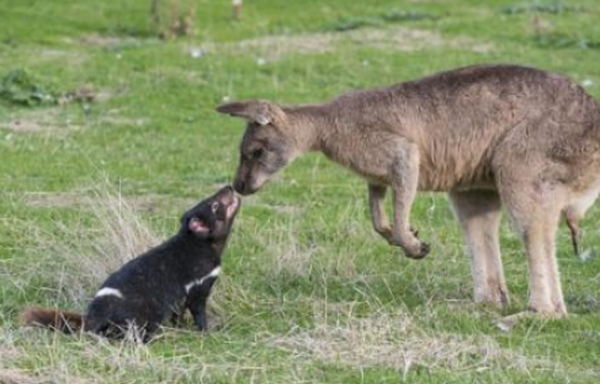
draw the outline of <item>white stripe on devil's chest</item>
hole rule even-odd
[[[218,266],[215,268],[208,274],[199,279],[196,279],[185,285],[185,290],[188,294],[193,287],[202,285],[207,279],[218,276],[220,272],[220,266]]]

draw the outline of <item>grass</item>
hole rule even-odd
[[[364,182],[318,155],[310,155],[297,161],[256,195],[245,200],[224,259],[223,273],[211,298],[210,334],[198,335],[189,324],[182,329],[167,329],[151,344],[110,343],[90,336],[70,337],[19,327],[19,312],[29,304],[82,310],[100,280],[121,261],[176,231],[181,212],[231,179],[237,164],[237,150],[243,124],[212,111],[223,99],[260,98],[297,103],[323,101],[349,89],[389,84],[464,65],[487,62],[512,62],[561,72],[586,85],[589,92],[600,100],[599,4],[594,0],[520,2],[503,0],[391,1],[306,0],[301,2],[247,1],[240,22],[230,22],[230,2],[197,1],[194,36],[164,42],[153,35],[149,12],[150,1],[32,0],[0,3],[0,79],[25,70],[37,86],[61,94],[88,89],[93,101],[61,103],[19,103],[0,97],[0,382],[31,383],[63,382],[76,383],[250,383],[254,382],[435,383],[597,383],[600,377],[600,254],[599,210],[595,207],[584,222],[583,248],[594,251],[585,263],[572,254],[567,228],[560,228],[557,251],[570,318],[560,321],[526,320],[508,334],[495,329],[494,320],[525,308],[528,293],[526,264],[522,247],[506,222],[502,228],[502,250],[513,304],[502,310],[473,304],[469,262],[445,195],[422,193],[413,210],[414,224],[434,250],[423,262],[410,261],[384,243],[370,228]],[[339,28],[350,21],[361,22],[351,28]]]

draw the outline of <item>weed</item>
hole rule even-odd
[[[32,107],[61,105],[73,102],[91,102],[96,96],[96,92],[92,89],[87,87],[83,87],[75,91],[65,92],[60,92],[54,89],[54,87],[44,83],[30,71],[23,69],[18,69],[10,72],[2,78],[0,78],[0,99],[9,104],[27,107]]]
[[[0,79],[0,98],[8,103],[13,104],[31,107],[35,106],[54,105],[58,103],[59,93],[47,85],[42,83],[31,72],[24,69],[18,69],[10,72]]]

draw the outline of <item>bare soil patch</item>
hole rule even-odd
[[[15,132],[27,132],[25,133],[38,132],[75,131],[81,129],[82,126],[73,122],[66,113],[62,113],[61,108],[47,108],[38,110],[29,110],[13,114],[5,121],[0,121],[0,128],[8,129]]]

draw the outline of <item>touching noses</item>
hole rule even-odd
[[[246,185],[245,181],[239,177],[235,179],[234,186],[235,191],[241,194],[244,194]]]

